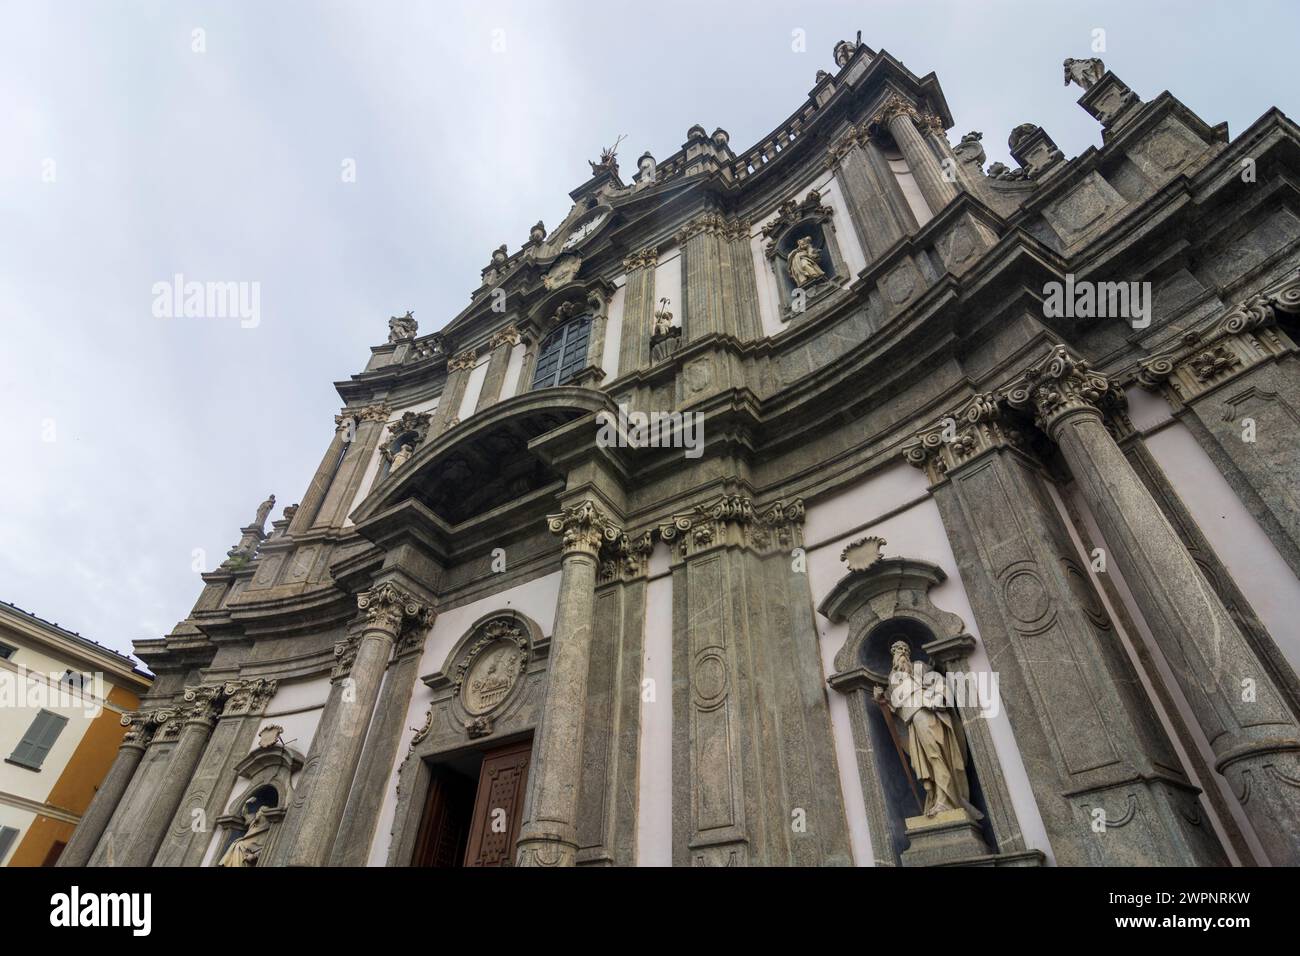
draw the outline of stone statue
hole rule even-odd
[[[546,237],[547,231],[542,220],[540,220],[530,228],[530,242],[533,244],[541,244]]]
[[[875,697],[886,704],[890,712],[907,724],[907,755],[915,776],[923,785],[926,795],[923,813],[928,818],[949,810],[964,810],[977,820],[983,817],[971,804],[964,743],[951,710],[944,704],[942,685],[932,686],[925,676],[923,665],[913,665],[908,644],[901,640],[891,644],[891,665],[888,696],[880,686],[875,687]]]
[[[291,522],[298,512],[300,505],[296,503],[289,506],[286,506],[282,514],[282,519],[286,521]]]
[[[1073,82],[1086,91],[1099,82],[1106,70],[1103,61],[1098,58],[1079,59],[1071,58],[1066,58],[1063,65],[1064,75],[1064,85],[1068,86]]]
[[[270,823],[266,816],[267,806],[257,806],[257,800],[251,797],[245,804],[243,814],[246,828],[244,833],[230,845],[219,861],[217,866],[231,868],[247,868],[256,866],[269,834]]]
[[[262,502],[257,509],[254,521],[252,525],[259,529],[263,529],[266,521],[275,503],[275,495],[271,494],[268,499]]]
[[[671,300],[665,297],[660,299],[660,309],[654,312],[654,321],[652,333],[652,340],[658,340],[674,334],[675,327],[673,323],[673,315],[667,308]]]
[[[413,312],[409,310],[402,316],[390,317],[388,325],[389,329],[388,343],[393,344],[414,338],[418,330],[418,325],[413,316]]]
[[[617,176],[618,172],[617,150],[619,145],[626,136],[620,135],[612,147],[606,148],[601,150],[599,161],[588,161],[591,168],[592,176],[605,172]]]
[[[788,266],[791,278],[797,287],[801,288],[818,281],[827,278],[819,263],[819,251],[814,248],[810,237],[805,236],[799,239],[794,250],[788,256]]]
[[[395,471],[408,460],[413,454],[414,449],[412,444],[408,443],[403,443],[400,447],[399,451],[393,455],[390,467],[390,472]]]

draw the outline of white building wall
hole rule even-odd
[[[487,372],[490,357],[486,355],[481,358],[470,372],[466,385],[456,416],[461,421],[465,421],[475,412]]]
[[[622,335],[626,276],[620,276],[616,281],[616,289],[609,303],[603,352],[600,358],[601,366],[605,373],[601,384],[617,377],[620,371],[618,366]]]
[[[527,348],[526,344],[522,341],[512,346],[509,356],[501,394],[502,400],[513,396],[519,392],[519,380]]]
[[[647,585],[638,781],[637,866],[672,866],[672,587],[669,547],[659,542],[651,555]],[[652,689],[653,699],[647,699]]]

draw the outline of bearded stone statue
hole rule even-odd
[[[913,665],[907,642],[897,640],[891,647],[892,663],[887,696],[880,686],[875,689],[876,698],[883,701],[891,712],[907,725],[907,755],[914,774],[924,787],[926,797],[923,812],[927,818],[949,810],[966,810],[976,821],[983,817],[971,803],[964,742],[950,708],[944,706],[942,686],[927,678],[923,665]]]
[[[256,810],[251,809],[257,804],[256,800],[250,798],[245,805],[244,814],[246,829],[243,835],[234,841],[219,860],[218,866],[228,868],[250,868],[256,866],[269,834],[270,823],[266,816],[267,806],[257,806]]]

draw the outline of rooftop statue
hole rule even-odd
[[[1064,85],[1068,86],[1073,82],[1086,91],[1098,82],[1106,71],[1103,61],[1098,58],[1079,59],[1071,58],[1066,58],[1063,65],[1064,73]]]

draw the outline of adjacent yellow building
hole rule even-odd
[[[138,708],[139,698],[151,684],[152,676],[121,655],[12,605],[0,601],[0,866],[50,866],[56,861],[112,763],[126,730],[119,721],[122,714]]]

